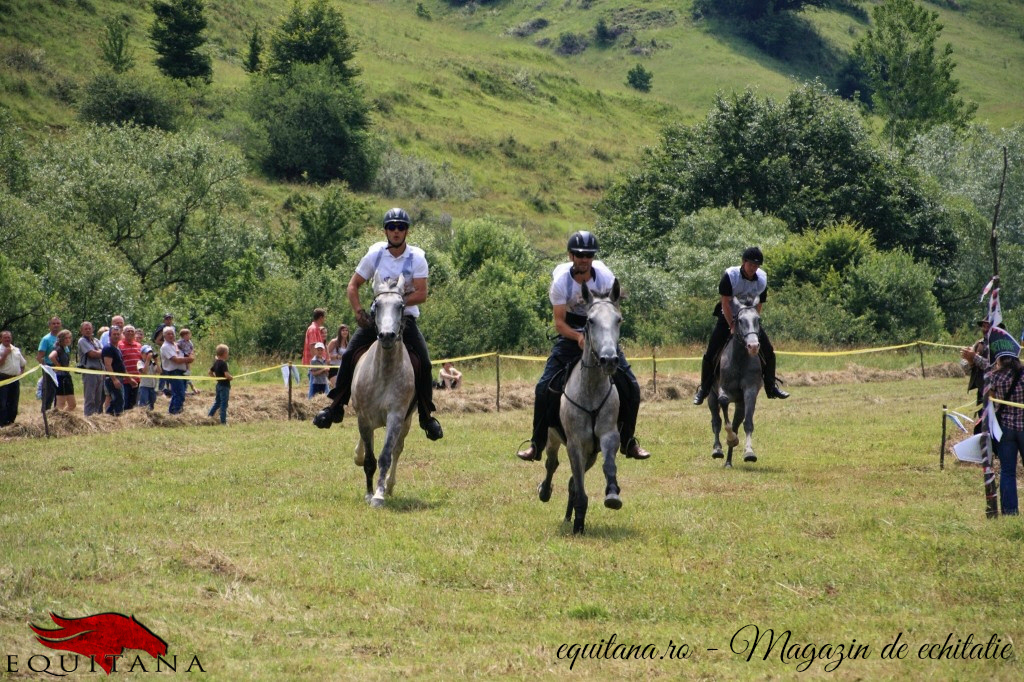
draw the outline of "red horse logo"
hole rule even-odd
[[[134,618],[117,613],[105,613],[79,618],[67,619],[50,612],[50,617],[60,627],[49,630],[30,625],[40,643],[52,649],[68,651],[88,657],[92,657],[109,675],[115,663],[115,656],[119,655],[126,649],[141,649],[155,658],[167,654],[168,644]]]

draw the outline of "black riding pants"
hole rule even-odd
[[[718,314],[716,323],[711,333],[707,349],[702,359],[701,385],[705,393],[709,391],[713,382],[716,363],[721,352],[731,336],[729,327],[723,316]],[[776,357],[774,349],[762,326],[758,336],[760,347],[760,354],[763,360],[762,373],[766,387],[775,384],[776,378]]]
[[[416,377],[416,391],[418,412],[421,425],[428,420],[435,407],[432,401],[432,392],[433,388],[431,364],[425,339],[419,330],[415,318],[411,316],[406,316],[403,325],[403,343],[420,359],[420,370]],[[378,331],[375,325],[365,328],[359,326],[352,336],[346,349],[342,356],[335,389],[331,391],[335,406],[347,405],[351,396],[351,388],[355,366],[353,359],[356,352],[371,345],[377,338]]]
[[[560,336],[553,347],[544,370],[535,390],[535,399],[532,441],[538,453],[547,445],[548,430],[557,414],[559,402],[559,394],[552,393],[549,389],[551,380],[563,369],[581,356],[582,352],[577,342]],[[641,395],[637,380],[620,347],[618,354],[618,367],[613,377],[620,399],[619,419],[620,445],[621,451],[625,453],[630,443],[634,439]]]

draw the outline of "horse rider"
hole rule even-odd
[[[598,249],[596,237],[588,231],[576,231],[568,240],[569,262],[556,266],[548,295],[553,307],[554,325],[559,336],[554,344],[543,373],[536,387],[532,438],[528,449],[517,452],[517,456],[524,461],[539,461],[547,442],[549,424],[549,410],[556,406],[550,402],[555,399],[549,389],[550,381],[561,371],[582,356],[584,345],[584,328],[587,321],[586,308],[582,298],[581,282],[586,282],[592,291],[610,291],[616,277],[603,262],[594,259]],[[640,400],[640,387],[620,347],[618,353],[618,367],[615,377],[620,399],[620,411],[619,415],[621,448],[626,457],[643,460],[650,458],[650,453],[640,446],[634,436]]]
[[[742,265],[729,267],[725,270],[719,283],[720,302],[716,306],[713,313],[717,320],[710,336],[707,349],[702,359],[701,383],[693,399],[694,406],[702,404],[709,393],[714,379],[715,365],[722,350],[735,329],[735,319],[739,308],[735,298],[758,297],[757,309],[759,314],[767,294],[767,274],[759,267],[763,262],[763,254],[758,247],[752,246],[742,251]],[[786,399],[790,394],[778,387],[776,375],[776,358],[775,353],[762,325],[759,334],[765,394],[771,399]]]
[[[437,440],[443,437],[442,425],[430,413],[435,409],[432,399],[432,372],[426,342],[416,323],[419,313],[418,305],[428,299],[428,264],[423,249],[407,243],[411,221],[407,212],[400,208],[391,208],[383,217],[384,241],[373,244],[359,263],[347,286],[347,296],[354,312],[358,327],[342,357],[335,387],[327,394],[333,401],[331,405],[318,413],[313,421],[318,428],[330,428],[332,423],[341,423],[344,415],[344,407],[350,401],[356,354],[371,345],[378,337],[371,304],[369,315],[360,303],[359,288],[377,274],[383,279],[395,279],[404,274],[406,283],[411,281],[412,289],[405,296],[403,341],[420,360],[420,369],[416,377],[416,393],[420,427],[424,430],[428,439]]]

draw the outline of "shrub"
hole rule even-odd
[[[588,42],[586,36],[569,32],[563,32],[559,37],[556,52],[562,55],[568,56],[582,53],[588,46]]]
[[[636,64],[627,74],[627,84],[631,87],[639,91],[646,92],[650,91],[652,84],[653,74],[640,64]]]
[[[78,113],[83,120],[95,123],[122,124],[133,123],[140,126],[170,131],[177,130],[187,115],[184,100],[176,90],[160,80],[138,77],[132,75],[107,72],[98,75],[86,85]]]
[[[256,124],[255,135],[248,145],[250,155],[257,159],[268,174],[292,180],[303,178],[315,181],[346,180],[352,187],[362,189],[368,187],[376,170],[377,153],[371,139],[369,109],[359,88],[341,79],[330,65],[323,64],[295,64],[285,77],[266,75],[255,78],[249,101],[249,110]]]
[[[475,195],[469,175],[455,173],[447,161],[438,166],[424,159],[396,151],[389,151],[383,156],[372,185],[372,191],[391,198],[448,199],[463,201],[473,198]]]

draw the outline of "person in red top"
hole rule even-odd
[[[122,331],[122,337],[118,344],[118,348],[121,352],[126,372],[138,377],[140,373],[139,365],[141,361],[141,346],[136,340],[136,329],[131,325],[126,325]],[[129,410],[134,408],[137,402],[138,390],[140,382],[139,378],[126,378],[123,382],[124,410]]]
[[[326,344],[323,331],[321,327],[324,323],[326,314],[325,310],[321,308],[314,308],[312,321],[306,331],[303,349],[302,362],[303,365],[309,365],[314,353],[314,347],[316,343]],[[309,380],[311,389],[313,382],[313,377],[312,370],[309,370]]]

